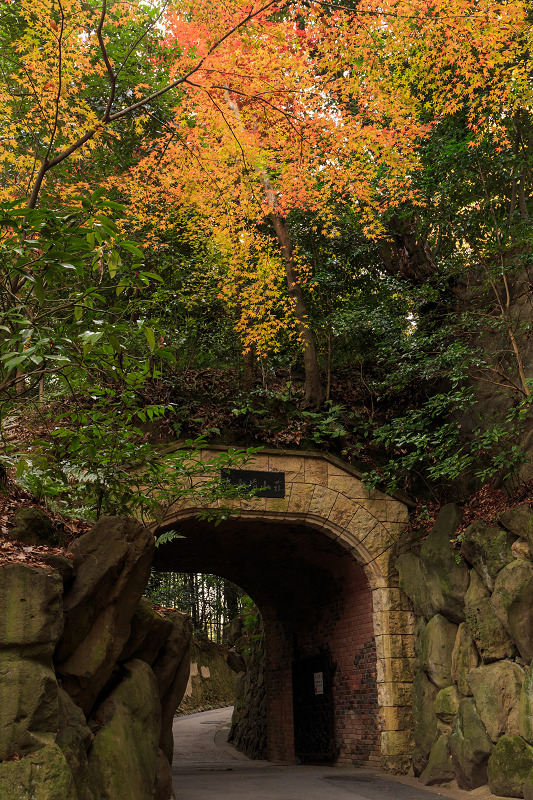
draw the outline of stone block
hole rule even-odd
[[[317,459],[310,457],[305,457],[304,462],[304,468],[305,482],[307,483],[320,485],[327,488],[328,482],[328,463],[321,459]]]
[[[413,749],[413,737],[411,731],[407,730],[386,730],[381,732],[381,752],[383,757],[400,756],[409,756]]]
[[[378,704],[380,708],[388,706],[407,706],[411,709],[412,700],[411,696],[412,682],[391,682],[387,683],[377,683],[378,699]]]
[[[357,501],[366,501],[366,494],[362,482],[352,476],[345,474],[330,474],[328,464],[328,488],[338,492],[350,499]]]
[[[413,726],[412,711],[409,706],[389,706],[380,709],[380,721],[379,726],[382,731],[411,731]]]
[[[519,734],[519,725],[518,718],[520,697],[525,674],[523,669],[516,663],[509,661],[501,661],[481,666],[471,671],[468,676],[468,683],[472,692],[478,713],[489,736],[496,743],[500,737],[505,734],[512,736]]]
[[[40,657],[51,656],[63,628],[62,605],[63,584],[59,574],[52,570],[29,566],[22,563],[9,563],[0,566],[0,607],[3,611],[0,615],[0,649],[18,649],[30,658],[34,654]]]
[[[407,682],[413,679],[415,660],[412,658],[403,657],[401,658],[381,658],[376,661],[377,682]]]
[[[353,517],[355,512],[357,509],[352,500],[349,499],[340,494],[337,494],[334,504],[329,513],[328,518],[331,522],[340,526],[345,529]]]
[[[288,508],[290,513],[306,514],[309,510],[314,490],[314,487],[301,483],[303,484],[292,484]]]
[[[281,472],[285,473],[285,483],[301,483],[305,481],[304,463],[305,459],[301,456],[277,456],[270,454],[267,469],[272,472]],[[264,469],[259,467],[256,469]]]
[[[338,494],[325,486],[317,485],[315,487],[309,508],[309,513],[317,515],[324,519],[328,519],[330,512],[333,507],[338,496]]]

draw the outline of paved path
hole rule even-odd
[[[424,788],[413,778],[394,778],[378,770],[278,765],[269,762],[251,761],[231,747],[226,741],[232,709],[227,708],[176,718],[174,725],[175,750],[172,770],[174,789],[177,800],[436,800],[440,797],[456,800],[498,800],[485,786],[470,793],[456,789]]]

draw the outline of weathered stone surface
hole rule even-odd
[[[62,628],[61,606],[63,585],[59,575],[54,571],[14,563],[0,566],[0,642],[0,761],[14,754],[24,755],[53,742],[58,722],[57,682],[52,664],[52,654]]]
[[[529,668],[523,683],[519,701],[519,712],[518,716],[519,730],[520,735],[529,743],[533,745],[533,669]]]
[[[173,743],[172,726],[174,714],[183,697],[188,683],[190,667],[190,650],[192,634],[192,621],[179,611],[169,611],[164,614],[173,624],[173,630],[161,649],[153,666],[153,670],[157,683],[161,705],[161,727],[160,746],[168,760],[171,764],[173,751]]]
[[[73,778],[79,798],[84,800],[88,785],[88,766],[87,751],[92,743],[93,737],[91,731],[87,726],[85,716],[81,710],[64,690],[59,689],[59,714],[58,733],[54,742],[59,746],[65,757]]]
[[[465,597],[465,605],[468,605],[480,602],[490,597],[490,593],[482,579],[475,569],[470,569],[470,579],[468,588]]]
[[[73,559],[63,556],[53,552],[39,552],[39,560],[50,566],[59,573],[64,583],[70,582],[74,577],[74,563]]]
[[[458,626],[450,622],[440,615],[436,615],[428,623],[424,630],[420,640],[419,665],[425,671],[432,682],[440,689],[445,688],[453,683],[451,675],[451,665],[452,653],[456,638]]]
[[[399,578],[400,586],[412,602],[416,611],[427,618],[434,615],[443,602],[442,594],[438,581],[428,582],[423,574],[421,560],[410,551],[399,556],[396,562]]]
[[[438,719],[449,725],[453,725],[455,721],[462,696],[456,686],[450,686],[441,690],[436,697],[434,709]]]
[[[458,629],[452,653],[452,662],[451,671],[452,677],[462,695],[470,695],[471,691],[467,679],[469,672],[478,666],[479,660],[479,656],[471,633],[466,623],[461,623]]]
[[[40,748],[45,744],[53,743],[58,724],[58,686],[50,659],[48,664],[33,659],[21,657],[15,652],[0,651],[0,761],[14,754],[24,755]]]
[[[487,663],[512,657],[515,652],[515,647],[509,635],[496,614],[493,606],[487,598],[483,597],[477,601],[466,603],[465,612],[466,621],[472,634],[479,653],[483,662]]]
[[[26,657],[37,657],[41,659],[52,654],[63,627],[62,608],[63,585],[59,576],[56,572],[20,563],[11,563],[0,566],[0,607],[3,611],[0,615],[0,649],[17,650]]]
[[[524,796],[524,785],[533,767],[533,748],[522,737],[504,735],[497,743],[488,762],[488,781],[491,792],[496,795],[520,798]]]
[[[517,539],[513,544],[511,548],[514,559],[519,559],[532,560],[533,557],[531,547],[528,542],[522,539]]]
[[[530,663],[533,657],[533,565],[530,561],[520,560],[514,560],[503,569],[498,575],[491,601],[497,615],[516,645],[523,659]]]
[[[56,532],[51,520],[43,510],[37,507],[31,507],[18,510],[9,521],[13,527],[8,528],[7,532],[7,536],[12,539],[31,546],[39,546],[43,545],[56,546],[61,543],[60,537]]]
[[[498,519],[503,526],[514,535],[524,538],[529,544],[533,546],[533,511],[530,505],[525,504],[505,511],[499,514]]]
[[[78,795],[73,778],[65,758],[60,748],[55,743],[44,747],[34,754],[19,761],[0,763],[0,797],[4,800],[87,800]]]
[[[169,800],[173,797],[172,788],[172,779],[171,766],[162,750],[159,749],[157,754],[156,769],[154,793],[153,800]]]
[[[456,556],[451,540],[460,522],[461,514],[459,508],[455,504],[451,503],[442,507],[431,531],[421,548],[420,558],[425,579],[437,580],[440,589],[441,601],[435,611],[452,620],[460,623],[464,618],[463,608],[464,604],[464,596],[469,582],[468,568],[464,562],[457,563]]]
[[[412,702],[415,744],[415,751],[413,755],[413,769],[418,776],[424,769],[428,762],[430,751],[437,739],[437,718],[434,711],[434,705],[438,690],[428,679],[423,671],[419,670],[415,677],[412,688]]]
[[[69,549],[74,555],[76,578],[64,601],[64,609],[67,620],[58,656],[61,661],[69,656],[87,635],[102,610],[111,603],[117,602],[127,588],[132,596],[140,586],[141,591],[130,614],[130,618],[142,595],[149,575],[145,565],[150,566],[155,545],[153,535],[135,519],[123,517],[102,517],[90,531],[72,543]]]
[[[533,770],[531,770],[528,775],[523,785],[523,794],[524,800],[533,800]]]
[[[130,622],[144,590],[149,575],[154,547],[154,536],[134,519],[119,517],[103,517],[89,532],[73,543],[72,550],[75,556],[76,577],[65,599],[66,625],[58,656],[59,664],[58,669],[63,679],[63,686],[81,708],[88,713],[101,690],[111,675],[117,660],[130,636]]]
[[[448,736],[442,734],[434,744],[430,752],[428,764],[420,776],[420,781],[425,785],[440,785],[452,781],[455,776],[453,765],[448,743]]]
[[[135,659],[123,665],[124,677],[118,686],[95,712],[93,724],[96,731],[89,755],[89,787],[97,800],[152,800],[155,784],[161,718],[159,697],[155,677],[151,669],[143,660]]]
[[[442,508],[428,537],[422,546],[420,558],[410,552],[400,555],[396,562],[400,578],[400,585],[412,601],[416,609],[427,618],[440,614],[458,623],[464,619],[464,595],[468,585],[468,570],[464,562],[458,564],[450,540],[460,521],[459,509],[453,504],[448,504]]]
[[[471,790],[483,785],[487,782],[487,765],[488,759],[493,749],[492,743],[487,734],[471,698],[464,698],[459,705],[458,715],[449,740],[449,746],[459,788]]]
[[[133,657],[142,659],[152,666],[161,647],[170,634],[173,628],[172,621],[157,613],[148,598],[142,597],[131,621],[131,630],[130,637],[118,659],[120,661],[128,660]]]
[[[469,525],[464,532],[461,547],[461,555],[473,565],[490,591],[494,588],[494,582],[499,571],[513,560],[511,548],[514,538],[501,528],[491,527],[480,520]]]
[[[501,661],[479,667],[471,671],[468,676],[468,682],[472,691],[478,713],[490,738],[495,742],[505,733],[511,736],[519,734],[518,715],[519,700],[525,675],[524,670],[514,662],[508,661]]]

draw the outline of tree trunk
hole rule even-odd
[[[293,301],[298,334],[303,347],[303,352],[305,375],[305,388],[304,407],[319,408],[324,400],[324,394],[314,339],[313,335],[308,323],[308,314],[302,290],[297,278],[295,261],[293,255],[293,246],[288,229],[286,219],[273,209],[270,215],[285,263],[289,296]]]

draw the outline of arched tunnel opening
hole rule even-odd
[[[322,530],[307,524],[246,517],[229,518],[218,524],[192,516],[184,516],[158,528],[157,536],[172,528],[180,536],[156,549],[153,567],[159,571],[209,573],[221,576],[243,588],[257,604],[264,622],[266,655],[265,672],[267,717],[267,756],[270,761],[285,763],[326,763],[364,766],[380,762],[375,644],[372,619],[372,597],[365,573],[350,553]]]

